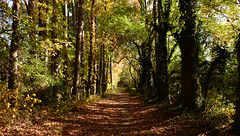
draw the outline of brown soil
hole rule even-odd
[[[230,135],[223,132],[214,132],[210,126],[204,121],[199,120],[183,119],[179,111],[172,108],[166,106],[147,103],[142,102],[139,98],[131,97],[127,93],[122,90],[119,94],[112,94],[108,97],[97,102],[89,105],[80,110],[76,112],[70,112],[62,116],[58,117],[52,117],[42,118],[38,119],[36,125],[28,125],[23,123],[17,124],[15,128],[7,129],[0,130],[0,134],[11,135],[74,135],[101,136],[124,135],[128,136],[141,135],[159,135],[163,136],[184,135],[197,135],[201,136],[210,135]]]

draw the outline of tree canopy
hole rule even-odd
[[[146,100],[177,107],[182,111],[193,112],[199,111],[209,118],[213,118],[217,116],[233,125],[232,129],[234,133],[239,134],[240,120],[240,69],[240,47],[239,43],[240,29],[240,4],[239,0],[157,0],[81,0],[1,0],[0,5],[0,41],[0,99],[1,107],[0,117],[8,111],[13,116],[20,115],[20,111],[26,110],[28,114],[33,114],[32,110],[49,109],[56,114],[79,108],[80,103],[85,102],[97,95],[103,95],[108,91],[123,87],[137,94],[141,94]]]

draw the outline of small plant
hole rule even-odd
[[[34,108],[37,103],[41,103],[42,101],[37,98],[36,99],[36,94],[29,94],[25,97],[20,93],[18,88],[13,90],[7,89],[7,85],[0,84],[0,111],[1,109],[0,116],[1,116],[0,121],[5,124],[14,123],[14,120],[19,118],[20,117],[30,117],[33,112]]]

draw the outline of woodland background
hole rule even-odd
[[[240,14],[240,2],[236,0],[129,0],[17,0],[11,1],[1,0],[0,5],[0,32],[1,36],[0,57],[0,108],[1,122],[7,124],[21,116],[31,117],[38,112],[43,111],[56,114],[61,114],[70,110],[79,109],[82,104],[96,99],[108,90],[115,90],[122,87],[144,96],[147,100],[165,104],[171,104],[188,112],[201,112],[206,118],[215,119],[232,124],[235,132],[240,126],[240,68],[240,28],[239,24]]]

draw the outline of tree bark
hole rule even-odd
[[[72,11],[73,25],[73,31],[76,32],[76,16],[75,13],[76,15],[75,8],[76,10],[75,5],[75,0],[72,0]]]
[[[196,40],[196,34],[195,36],[196,30],[196,25],[195,20],[196,22],[195,10],[197,2],[196,0],[180,0],[180,8],[181,14],[182,14],[180,19],[184,21],[184,23],[185,23],[180,35],[180,44],[179,42],[181,52],[182,60],[182,89],[181,87],[182,95],[182,106],[184,109],[193,110],[199,108],[199,104],[197,100],[198,96],[197,95],[199,91],[198,88],[197,78],[198,78],[197,72],[198,70],[198,46]]]
[[[90,48],[88,62],[88,82],[87,88],[86,90],[88,96],[89,93],[93,94],[93,90],[91,86],[92,86],[93,80],[93,74],[92,72],[94,63],[93,62],[93,48],[94,44],[93,46],[94,42],[94,22],[95,24],[93,12],[94,12],[94,0],[92,0],[91,12],[90,19],[91,28],[89,29],[91,30],[90,35]]]
[[[240,125],[240,34],[239,32],[238,39],[236,45],[237,56],[238,66],[238,71],[237,69],[238,75],[238,82],[237,87],[235,91],[235,94],[237,98],[236,103],[235,101],[236,110],[234,118],[234,122],[232,128],[234,133],[237,133],[235,134],[240,135],[240,129],[239,131]]]
[[[112,55],[110,58],[110,63],[109,61],[110,65],[110,76],[111,90],[115,89],[113,87],[113,66]]]
[[[83,72],[84,63],[83,65],[84,57],[83,58],[84,54],[83,52],[84,46],[84,11],[83,6],[84,4],[84,0],[79,0],[78,7],[78,24],[76,36],[76,43],[75,60],[74,71],[73,86],[72,95],[75,96],[79,93],[80,89],[80,83],[82,79],[80,79],[80,77],[83,78]],[[80,66],[82,69],[82,71],[80,71]]]
[[[67,62],[69,62],[67,50],[68,43],[67,45],[68,35],[68,0],[65,0],[64,3],[64,9],[63,7],[64,11],[65,23],[66,23],[65,28],[65,41],[63,49],[64,65],[63,72],[65,76],[65,79],[63,84],[67,87],[68,85],[68,76],[69,78],[68,71],[69,63]]]
[[[47,26],[46,20],[47,21],[49,17],[44,17],[46,16],[42,13],[46,12],[44,13],[48,14],[49,9],[47,6],[46,10],[41,4],[38,8],[39,11],[38,18],[39,27],[42,28],[46,28]],[[40,41],[44,41],[48,36],[48,31],[46,30],[40,30],[39,33]],[[49,59],[49,51],[50,50],[46,49],[45,54],[45,67],[48,67]],[[41,0],[39,0],[39,3],[44,4],[45,2],[48,7],[49,5],[49,1]]]
[[[10,53],[9,60],[9,76],[8,89],[16,89],[18,86],[17,79],[18,73],[18,69],[17,65],[18,61],[19,41],[19,35],[20,37],[19,28],[19,22],[20,8],[20,4],[19,0],[14,0],[13,3],[13,8],[12,10],[13,14],[12,31],[12,38],[10,48],[10,50],[9,55]]]
[[[39,6],[39,27],[47,28],[46,27],[46,20],[43,14],[41,13],[46,11],[43,10],[46,10],[42,7],[44,6]],[[42,41],[46,36],[46,30],[41,30],[40,32],[39,30],[39,35]],[[43,4],[45,3],[45,0],[39,0],[40,3]],[[47,0],[47,4],[48,6],[48,2]]]
[[[156,84],[157,89],[158,99],[160,102],[164,102],[168,103],[169,101],[169,96],[168,98],[169,93],[168,76],[168,71],[167,58],[168,54],[167,43],[167,33],[169,29],[169,21],[168,23],[169,18],[171,2],[169,1],[165,1],[164,5],[166,6],[164,8],[161,0],[158,3],[157,8],[158,6],[158,26],[156,26],[157,28],[157,36],[158,41],[156,43],[155,48],[156,68],[156,76],[157,86]],[[156,13],[154,13],[154,19],[156,19]],[[156,25],[156,20],[155,23]]]
[[[102,65],[101,74],[101,79],[100,77],[101,81],[101,86],[102,94],[103,96],[106,90],[107,86],[106,76],[107,78],[106,71],[106,62],[107,64],[105,50],[105,46],[106,45],[102,44],[102,57],[101,55],[102,59],[101,61]]]
[[[102,81],[103,71],[102,73],[103,69],[103,44],[102,46],[101,44],[99,48],[100,52],[98,59],[99,57],[99,61],[98,70],[99,68],[97,76],[96,89],[96,93],[99,94],[100,94],[102,85]]]
[[[29,29],[28,28],[29,32],[29,45],[32,45],[28,48],[30,48],[30,54],[32,59],[27,61],[29,62],[28,63],[31,65],[33,65],[32,60],[37,59],[36,46],[36,38],[34,32],[35,34],[36,29],[34,21],[35,17],[34,16],[34,0],[29,0],[27,6],[27,11],[29,18],[29,24],[30,26],[28,27]],[[30,76],[30,83],[33,87],[34,80],[33,76]]]
[[[53,49],[54,49],[52,53],[51,62],[51,72],[53,76],[54,74],[54,77],[58,77],[58,63],[59,53],[60,53],[58,49],[56,49],[55,45],[56,47],[57,31],[57,14],[56,16],[58,8],[58,6],[56,2],[55,4],[55,0],[53,0],[53,11],[52,24],[53,22],[52,27],[52,35],[51,39],[54,47]]]

